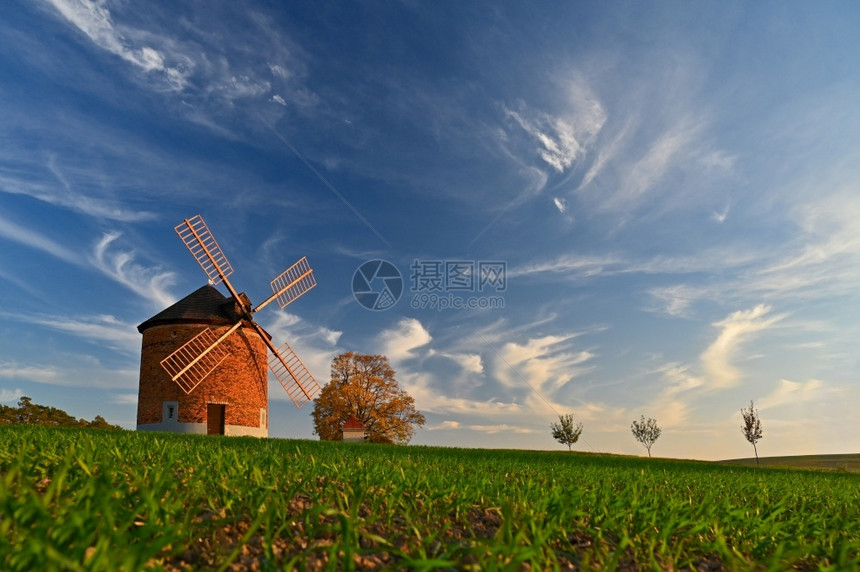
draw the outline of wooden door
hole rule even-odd
[[[223,435],[225,432],[225,404],[217,404],[209,403],[207,409],[207,434],[212,435]]]

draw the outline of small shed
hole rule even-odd
[[[354,417],[350,417],[347,421],[341,428],[342,434],[342,440],[346,442],[363,442],[365,437],[365,426]]]

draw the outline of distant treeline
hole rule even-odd
[[[31,397],[23,396],[19,399],[17,407],[7,406],[0,404],[0,425],[7,424],[17,424],[74,427],[84,427],[102,429],[123,429],[119,426],[110,424],[99,414],[91,421],[77,418],[58,408],[33,403]]]

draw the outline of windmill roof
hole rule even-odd
[[[342,429],[363,429],[365,428],[364,424],[363,424],[354,417],[350,417],[347,421],[342,427]]]
[[[236,305],[232,298],[227,298],[213,286],[207,284],[140,324],[137,328],[140,333],[153,326],[173,324],[233,325],[243,317],[236,311]]]

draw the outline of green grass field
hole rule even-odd
[[[832,471],[843,471],[860,473],[860,454],[832,454],[830,455],[810,455],[800,456],[766,457],[759,459],[760,466],[767,467],[801,469],[816,469]],[[757,466],[756,458],[748,458],[727,460],[721,462],[731,464]]]
[[[193,570],[366,569],[690,569],[713,570],[858,569],[860,563],[860,475],[844,472],[801,471],[591,454],[385,446],[290,440],[208,437],[33,427],[0,428],[0,570]]]

